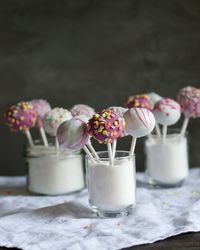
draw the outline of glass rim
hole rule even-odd
[[[135,153],[132,155],[131,156],[129,155],[130,151],[126,150],[116,150],[116,155],[117,153],[128,154],[124,156],[123,155],[121,156],[115,156],[114,160],[121,159],[119,160],[123,159],[126,159],[135,158]],[[100,154],[107,154],[108,156],[108,151],[104,150],[100,151],[96,151],[97,155],[98,155],[100,160],[103,161],[108,161],[111,159],[108,157],[100,157]],[[87,159],[91,159],[86,153],[85,158]]]

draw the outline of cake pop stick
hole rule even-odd
[[[117,139],[115,139],[114,141],[113,139],[112,148],[112,153],[114,159],[115,157],[117,145]]]
[[[66,109],[60,108],[55,108],[51,110],[45,115],[45,116],[43,121],[45,130],[49,135],[55,138],[55,145],[56,153],[60,152],[59,151],[59,145],[56,136],[57,130],[60,124],[61,124],[65,121],[70,120],[72,117],[71,113]]]
[[[184,121],[181,129],[180,136],[182,137],[185,135],[186,131],[190,118],[195,118],[200,117],[200,90],[194,87],[189,86],[180,90],[178,94],[177,95],[177,100],[181,107],[181,111],[183,112],[184,116]]]
[[[113,159],[114,161],[113,156],[112,150],[111,143],[107,143],[108,154],[109,156],[110,161],[110,165],[113,166]]]
[[[119,106],[112,106],[107,109],[109,109],[120,115],[122,118],[124,114],[128,109],[120,106]],[[112,146],[112,150],[113,158],[115,158],[117,143],[117,139],[113,140]],[[125,132],[124,135],[122,136],[125,136]]]
[[[175,124],[179,119],[181,114],[180,107],[180,105],[175,101],[169,98],[163,98],[155,104],[153,113],[157,122],[163,125],[163,132],[162,139],[163,137],[163,142],[165,142],[167,133],[167,126]]]
[[[143,108],[131,108],[124,114],[125,124],[125,130],[127,134],[132,136],[132,141],[130,151],[130,155],[131,157],[134,153],[135,146],[136,142],[136,138],[142,137],[148,135],[154,128],[155,124],[155,120],[154,116],[150,110]]]
[[[120,115],[109,109],[97,113],[89,120],[88,125],[88,130],[91,136],[101,143],[108,144],[107,147],[111,166],[113,163],[113,156],[112,151],[111,144],[113,140],[117,139],[122,136],[123,136],[124,130],[124,124],[125,126],[124,120]]]
[[[33,127],[36,121],[36,114],[34,110],[32,105],[31,105],[27,102],[20,102],[16,105],[11,106],[8,110],[7,109],[6,116],[7,124],[9,127],[11,131],[15,132],[22,131],[26,136],[29,143],[30,147],[33,147],[34,145],[32,137],[29,130],[32,126]]]
[[[46,101],[41,99],[42,100],[33,100],[29,103],[34,106],[33,107],[35,111],[36,115],[36,120],[35,127],[39,129],[40,134],[44,145],[46,147],[48,147],[48,143],[46,135],[44,129],[43,120],[45,116],[51,109],[51,108],[50,104]]]

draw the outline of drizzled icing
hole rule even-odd
[[[150,97],[148,95],[144,94],[142,95],[129,96],[128,100],[127,101],[127,107],[130,108],[136,107],[139,108],[145,108],[151,110],[153,109],[153,103],[151,101]]]
[[[177,95],[177,100],[181,107],[181,109],[185,116],[189,118],[191,117],[193,118],[200,117],[200,89],[198,89],[194,87],[189,86],[180,90],[178,94]]]
[[[111,143],[114,139],[118,139],[118,138],[123,136],[124,132],[124,128],[125,124],[124,120],[120,115],[109,109],[97,113],[89,120],[88,125],[88,130],[91,136],[92,136],[98,141],[101,143],[106,143],[104,144]]]
[[[125,124],[126,122],[125,129],[126,133],[135,137],[141,137],[146,135],[150,133],[153,129],[155,125],[155,119],[151,111],[147,109],[143,108],[131,108],[124,114]]]
[[[34,110],[32,105],[27,102],[22,102],[24,101],[20,102],[16,105],[11,106],[7,111],[6,114],[6,122],[12,132],[23,131],[27,130],[35,125],[36,119],[36,114]]]
[[[176,123],[179,119],[181,114],[181,110],[180,106],[177,102],[172,99],[168,98],[163,98],[155,104],[153,114],[154,112],[155,117],[157,122],[163,125],[171,125]]]

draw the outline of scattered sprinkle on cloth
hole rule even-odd
[[[95,217],[88,207],[87,190],[84,190],[79,193],[73,195],[55,196],[40,196],[32,195],[26,191],[25,184],[25,177],[0,177],[0,246],[13,247],[17,247],[26,250],[47,250],[51,249],[58,250],[106,250],[119,249],[131,246],[154,242],[175,235],[186,232],[195,232],[200,231],[200,168],[191,169],[189,177],[182,187],[177,188],[159,189],[154,189],[145,183],[143,173],[137,173],[137,205],[133,210],[132,214],[127,217],[112,219],[103,219]]]

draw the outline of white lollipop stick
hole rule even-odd
[[[59,145],[57,137],[55,137],[55,146],[56,154],[59,154]]]
[[[34,145],[32,137],[30,131],[28,129],[24,131],[29,143],[29,144],[31,148],[35,146]]]
[[[161,133],[160,128],[158,123],[156,121],[155,126],[155,130],[158,137],[161,137]]]
[[[133,156],[134,154],[136,143],[137,138],[133,137],[132,136],[132,140],[130,149],[129,156]]]
[[[112,150],[113,160],[115,157],[117,144],[117,139],[115,139],[112,144]]]
[[[167,141],[166,140],[167,130],[167,125],[163,125],[163,132],[162,130],[163,138],[163,142]]]
[[[94,157],[94,158],[99,159],[99,157],[91,143],[90,139],[89,139],[86,145],[87,145]]]
[[[92,160],[94,160],[94,158],[91,153],[85,145],[83,148],[83,149],[88,157]]]
[[[189,118],[185,117],[184,120],[181,130],[180,135],[182,137],[184,137],[186,132],[187,127],[189,122]]]
[[[113,161],[112,148],[110,143],[107,144],[108,153],[110,161],[110,165],[113,166]]]
[[[46,135],[43,127],[39,128],[39,129],[43,143],[45,147],[48,147],[48,143]]]

